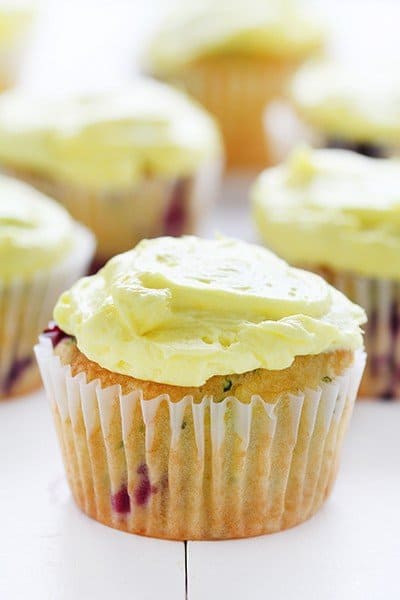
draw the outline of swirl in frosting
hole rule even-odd
[[[78,348],[89,358],[108,370],[141,379],[180,386],[200,386],[213,375],[238,374],[259,368],[282,369],[290,366],[296,356],[314,354],[340,349],[355,349],[363,344],[359,326],[365,319],[363,310],[352,303],[318,276],[289,266],[266,249],[231,239],[209,240],[188,236],[179,239],[167,237],[143,241],[130,251],[115,257],[96,275],[81,280],[61,296],[55,309],[54,316],[59,326],[69,334],[76,336]]]

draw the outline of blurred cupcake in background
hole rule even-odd
[[[367,158],[346,150],[330,149],[313,150],[299,149],[282,165],[265,171],[256,182],[252,192],[255,223],[266,244],[288,261],[314,270],[364,308],[368,317],[365,340],[368,357],[366,372],[361,385],[361,395],[371,397],[400,398],[400,168],[395,160]]]
[[[400,156],[400,62],[388,61],[367,60],[362,64],[351,61],[347,63],[321,60],[304,65],[295,76],[290,87],[289,99],[295,110],[278,113],[275,107],[266,118],[266,136],[274,139],[278,159],[282,159],[287,152],[301,139],[306,140],[314,146],[340,148],[351,150],[364,155],[377,158]],[[285,137],[280,129],[287,127],[288,121],[292,121],[292,128]]]
[[[34,2],[26,0],[0,0],[0,92],[13,86],[16,82],[19,76],[20,66],[31,28],[35,12]]]
[[[66,99],[36,99],[14,93],[5,94],[0,100],[0,168],[28,182],[63,204],[75,218],[89,227],[95,233],[98,242],[96,262],[99,266],[116,253],[130,248],[144,237],[190,233],[194,231],[198,220],[215,194],[222,166],[222,152],[219,132],[211,117],[179,92],[163,84],[149,80],[139,80],[125,89]]]
[[[0,399],[29,392],[39,385],[39,374],[33,358],[33,348],[39,332],[43,330],[52,314],[54,303],[61,292],[86,273],[94,254],[95,243],[92,234],[83,227],[72,220],[64,209],[37,191],[20,182],[8,177],[0,176]]]
[[[201,2],[197,1],[182,5],[167,20],[153,40],[148,50],[145,69],[154,76],[183,88],[202,103],[217,119],[222,129],[229,167],[254,167],[266,165],[270,159],[269,141],[265,139],[262,129],[262,116],[267,103],[283,95],[288,81],[298,67],[305,59],[321,50],[325,39],[320,24],[306,13],[304,5],[288,0],[274,0],[265,2],[261,0],[226,0]]]
[[[314,515],[331,491],[336,476],[343,438],[350,417],[364,364],[361,324],[365,319],[365,312],[315,274],[292,268],[264,248],[230,239],[207,240],[188,236],[141,241],[134,249],[111,259],[96,275],[82,280],[62,295],[53,312],[57,325],[40,339],[36,352],[55,420],[69,483],[78,506],[88,515],[112,527],[139,534],[179,540],[233,538],[270,533],[291,527]]]

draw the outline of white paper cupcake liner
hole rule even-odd
[[[326,278],[332,285],[340,290],[354,302],[360,305],[365,309],[368,319],[365,329],[365,345],[368,358],[364,375],[361,386],[361,394],[365,397],[387,400],[400,400],[400,282],[361,276],[345,272],[337,272],[331,269],[313,269]]]
[[[191,395],[173,403],[167,394],[144,400],[141,390],[123,396],[120,386],[102,388],[98,380],[87,383],[84,372],[72,377],[70,367],[61,365],[49,339],[42,337],[35,349],[42,376],[53,412],[68,478],[76,502],[85,513],[107,525],[138,534],[174,539],[212,539],[242,537],[278,531],[303,521],[315,513],[331,490],[336,474],[343,435],[350,417],[365,362],[364,353],[358,352],[351,367],[333,381],[324,382],[316,389],[281,396],[274,403],[266,403],[259,395],[252,395],[246,405],[232,396],[218,403],[210,396],[195,404]]]
[[[169,235],[178,235],[194,233],[200,218],[215,198],[222,170],[221,160],[217,159],[206,161],[192,175],[173,178],[150,177],[144,179],[131,188],[115,189],[90,190],[43,177],[37,174],[16,169],[7,169],[8,172],[32,185],[64,205],[74,218],[87,226],[95,233],[97,240],[96,266],[101,266],[111,257],[134,247],[141,239]]]
[[[76,233],[75,246],[66,259],[51,269],[36,274],[28,280],[16,277],[5,283],[0,282],[0,399],[9,396],[27,392],[37,386],[40,381],[34,359],[33,348],[39,334],[46,326],[51,316],[56,301],[61,292],[69,287],[80,277],[86,273],[94,252],[95,242],[92,234],[80,225],[76,225]]]

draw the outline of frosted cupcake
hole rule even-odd
[[[167,20],[154,39],[148,51],[146,68],[153,75],[182,87],[201,102],[216,117],[222,128],[229,166],[235,167],[264,166],[269,160],[269,145],[263,134],[262,116],[267,104],[283,94],[289,79],[300,64],[308,57],[321,49],[323,42],[323,34],[319,25],[305,13],[304,6],[298,6],[295,2],[284,0],[265,2],[261,0],[222,0],[215,2],[208,1],[188,3]]]
[[[291,88],[291,97],[300,118],[308,128],[308,132],[315,145],[348,149],[370,157],[381,158],[400,154],[400,107],[399,98],[400,92],[399,63],[388,62],[380,63],[365,60],[365,64],[320,62],[304,66],[294,78]]]
[[[244,537],[277,531],[297,524],[314,514],[331,490],[336,474],[342,440],[350,416],[364,364],[360,323],[364,322],[364,312],[316,275],[292,268],[265,249],[230,239],[202,240],[194,237],[164,238],[141,242],[136,248],[111,260],[97,275],[81,280],[58,300],[54,314],[57,326],[40,340],[36,352],[53,411],[69,482],[76,502],[86,514],[112,527],[139,534],[182,540]]]
[[[214,194],[221,166],[221,144],[216,126],[208,115],[178,92],[160,83],[140,79],[129,88],[80,98],[41,100],[11,93],[0,99],[0,166],[55,198],[67,208],[72,216],[89,227],[98,237],[97,263],[102,263],[116,253],[129,249],[144,237],[154,237],[162,234],[179,235],[192,232]]]
[[[0,176],[0,399],[30,391],[36,387],[40,381],[33,354],[33,348],[38,335],[51,317],[53,306],[59,294],[85,273],[94,253],[94,237],[81,226],[73,222],[64,209],[35,190],[8,177]]]
[[[19,74],[20,64],[31,27],[34,14],[33,3],[23,0],[0,0],[0,91],[9,88],[15,84]]]
[[[366,331],[367,368],[361,387],[361,393],[365,396],[388,398],[400,396],[400,170],[395,161],[367,158],[346,150],[300,150],[281,166],[265,171],[255,185],[253,192],[255,222],[266,244],[291,263],[305,266],[323,274],[330,282],[367,310],[368,320]]]

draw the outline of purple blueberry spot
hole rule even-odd
[[[48,327],[44,330],[43,334],[50,339],[54,349],[64,338],[71,337],[63,331],[57,326],[55,322],[50,322]]]
[[[130,498],[126,486],[123,486],[116,494],[112,495],[111,500],[111,504],[114,511],[120,514],[125,514],[130,512]]]
[[[148,473],[148,466],[144,463],[138,467],[137,472],[141,477],[140,481],[136,488],[134,493],[135,501],[138,506],[143,506],[147,503],[152,491],[152,487],[150,481]]]
[[[31,365],[33,361],[33,357],[27,357],[14,361],[3,383],[2,389],[5,394],[10,392],[14,384],[21,376],[26,369]]]
[[[186,217],[186,210],[185,206],[186,200],[186,193],[187,179],[179,179],[174,185],[171,195],[171,199],[164,217],[164,234],[171,236],[179,236],[184,233],[184,229]]]
[[[340,138],[331,138],[326,141],[326,148],[335,148],[349,150],[369,157],[376,158],[385,158],[388,154],[384,146],[382,145],[365,142],[350,142]]]

